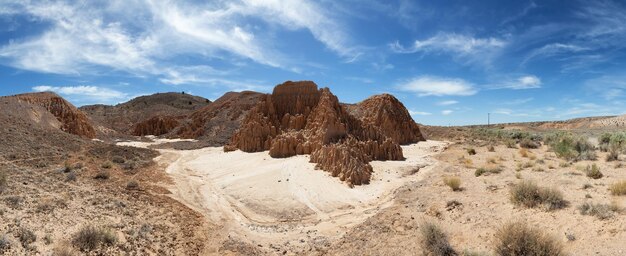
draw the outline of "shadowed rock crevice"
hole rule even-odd
[[[224,147],[225,152],[239,149],[245,152],[256,152],[268,150],[271,157],[281,158],[304,154],[311,154],[311,162],[316,163],[318,168],[327,171],[350,185],[368,184],[372,173],[372,168],[369,162],[373,160],[404,160],[400,143],[412,143],[423,140],[421,133],[402,104],[391,95],[383,95],[381,101],[377,98],[367,100],[356,106],[361,116],[352,115],[327,88],[318,89],[316,84],[310,81],[293,82],[289,81],[275,87],[272,94],[263,95],[260,101],[247,114],[240,128],[232,137],[229,144]]]

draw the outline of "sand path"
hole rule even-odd
[[[396,189],[409,182],[417,182],[430,171],[437,161],[432,156],[442,151],[447,143],[435,141],[428,141],[402,147],[406,161],[375,161],[371,163],[374,169],[371,184],[350,188],[344,183],[323,171],[315,169],[308,156],[297,156],[284,159],[272,159],[267,152],[249,153],[238,151],[224,153],[221,147],[212,147],[194,150],[181,150],[159,149],[161,155],[155,159],[174,180],[175,184],[170,187],[174,198],[206,216],[210,220],[223,226],[224,232],[230,236],[239,237],[256,244],[277,244],[314,239],[318,237],[340,237],[350,228],[364,221],[392,203]],[[123,142],[118,144],[141,147],[167,142],[172,140],[156,140],[152,142]]]

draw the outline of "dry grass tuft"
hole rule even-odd
[[[587,166],[584,171],[585,172],[587,177],[594,179],[599,179],[603,177],[603,175],[599,168],[596,164],[592,164]]]
[[[524,222],[514,222],[504,226],[496,231],[495,250],[496,255],[503,256],[529,256],[534,255],[557,256],[564,255],[562,244],[556,239],[537,229],[529,227]]]
[[[421,244],[424,251],[424,255],[443,256],[454,256],[458,255],[449,243],[446,234],[436,225],[432,223],[425,223],[420,230],[422,235],[422,239]]]
[[[475,172],[475,176],[478,177],[487,174],[497,174],[502,172],[503,170],[504,169],[500,166],[493,165],[489,165],[484,167],[478,168]]]
[[[595,204],[587,202],[578,207],[579,210],[582,215],[587,215],[594,216],[601,220],[607,219],[612,217],[614,212],[619,212],[620,210],[618,206],[617,205],[599,204]]]
[[[475,149],[473,148],[469,148],[466,150],[469,155],[476,155],[477,153]]]
[[[91,251],[97,249],[101,245],[107,246],[115,244],[117,242],[117,238],[115,234],[111,231],[103,228],[98,228],[91,226],[85,226],[73,237],[72,243],[83,251]]]
[[[626,195],[626,180],[621,180],[623,181],[619,181],[609,186],[609,190],[613,196],[621,196]]]
[[[0,170],[0,194],[2,194],[5,189],[6,191],[6,189],[8,182],[8,178],[6,172],[2,170]]]
[[[547,211],[563,208],[567,206],[568,202],[564,200],[561,192],[555,189],[540,187],[530,181],[522,181],[512,187],[510,193],[510,199],[513,204],[530,208],[534,208],[540,206],[544,206]]]
[[[518,151],[519,153],[522,157],[527,157],[529,156],[529,152],[526,148],[522,148]]]
[[[454,191],[460,191],[461,189],[461,180],[460,178],[455,176],[456,177],[444,177],[443,180],[444,184],[451,188],[453,192]]]

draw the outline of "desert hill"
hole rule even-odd
[[[351,185],[369,184],[372,168],[369,162],[373,160],[400,160],[404,159],[399,143],[422,140],[424,139],[405,108],[391,95],[382,96],[382,101],[377,98],[367,100],[359,106],[360,118],[351,114],[327,88],[318,89],[316,84],[310,81],[292,82],[288,81],[275,87],[272,94],[266,94],[246,116],[240,128],[225,147],[226,151],[237,149],[247,152],[269,151],[270,156],[277,158],[306,154],[311,154],[311,162],[317,163],[317,166]],[[401,122],[410,122],[414,124],[395,126]],[[397,136],[399,132],[407,137]],[[374,101],[382,105],[368,103]],[[390,111],[399,107],[403,109]]]
[[[179,120],[183,119],[194,111],[206,106],[211,102],[207,99],[187,94],[173,93],[159,93],[151,95],[138,97],[127,102],[113,106],[103,105],[89,105],[78,108],[87,114],[95,124],[100,134],[112,134],[117,133],[129,135],[161,135],[166,133],[178,125]]]

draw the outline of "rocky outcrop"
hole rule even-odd
[[[136,124],[133,129],[132,135],[137,136],[153,135],[158,136],[169,133],[179,125],[179,123],[176,117],[167,116],[161,117],[157,116]]]
[[[55,116],[61,124],[61,129],[66,132],[86,138],[95,138],[96,135],[94,127],[91,125],[90,121],[86,115],[64,99],[56,94],[49,92],[44,92],[42,93],[35,93],[23,94],[12,96],[19,100],[25,102],[42,107]]]
[[[224,147],[225,152],[237,149],[247,152],[256,152],[268,150],[271,157],[280,158],[303,154],[311,154],[311,162],[317,163],[317,167],[329,172],[351,186],[369,183],[372,171],[370,160],[404,160],[401,148],[396,140],[382,132],[377,121],[381,120],[394,124],[407,127],[412,133],[398,137],[404,144],[423,139],[417,128],[417,134],[412,126],[400,123],[407,119],[391,120],[383,118],[377,119],[375,115],[362,120],[350,114],[339,102],[336,96],[332,94],[328,88],[317,89],[317,85],[310,81],[293,82],[289,81],[275,87],[272,94],[263,95],[259,102],[247,114],[240,128],[232,137],[228,145]],[[383,115],[387,113],[408,113],[401,103],[397,104],[393,102],[379,111]],[[393,106],[400,107],[404,110],[392,111]],[[411,122],[417,127],[409,116]]]
[[[364,123],[379,128],[381,133],[402,145],[414,143],[425,140],[418,126],[411,117],[409,112],[399,100],[390,94],[382,94],[373,96],[355,105],[349,106],[348,108],[352,114],[360,119]]]
[[[209,145],[218,146],[226,145],[237,129],[241,127],[244,119],[250,110],[256,106],[257,104],[265,95],[260,93],[248,91],[242,92],[229,92],[210,104],[194,112],[185,120],[181,124],[173,133],[173,137],[177,137],[193,139],[199,139],[208,142]]]

